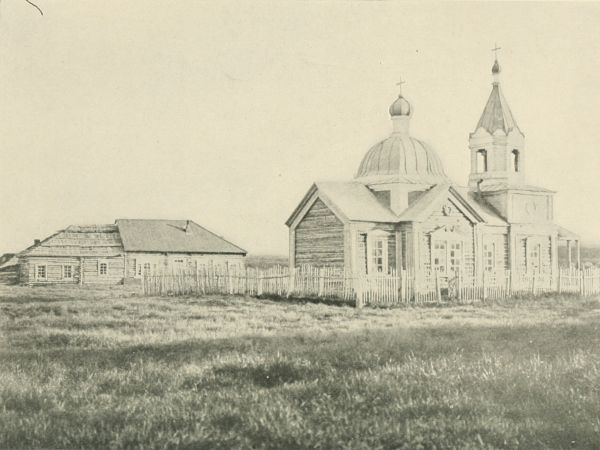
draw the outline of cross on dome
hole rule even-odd
[[[403,80],[401,76],[400,77],[399,82],[396,83],[397,86],[399,86],[399,94],[401,97],[402,93],[402,83],[403,85],[406,81]]]
[[[494,52],[495,60],[497,60],[497,53],[500,49],[501,51],[501,47],[498,47],[497,43],[495,43],[495,48],[494,48],[490,50]]]

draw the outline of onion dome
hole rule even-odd
[[[495,75],[500,73],[501,72],[501,68],[499,64],[497,59],[496,58],[492,68],[492,74]]]
[[[396,100],[391,104],[389,108],[389,112],[392,117],[397,116],[410,116],[412,111],[410,103],[400,94]]]

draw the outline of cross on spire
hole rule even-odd
[[[402,84],[406,83],[404,82],[406,81],[402,80],[402,77],[400,77],[399,82],[396,83],[397,86],[399,86],[399,94],[402,95]]]
[[[495,48],[494,48],[490,50],[494,52],[495,60],[497,60],[497,53],[500,49],[501,51],[501,47],[498,47],[497,43],[495,43]]]

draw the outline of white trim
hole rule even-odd
[[[34,267],[34,277],[36,281],[47,281],[48,277],[48,265],[46,264],[35,264]],[[39,277],[38,274],[38,268],[40,267],[44,267],[44,277]]]
[[[104,277],[108,276],[109,266],[109,261],[105,259],[99,259],[97,262],[97,275],[100,277]],[[105,274],[101,273],[101,265],[104,264],[106,265],[106,272],[104,273]]]
[[[74,266],[71,264],[62,264],[61,267],[61,279],[64,280],[73,280],[74,278]],[[70,277],[65,277],[65,268],[68,267],[70,268]]]

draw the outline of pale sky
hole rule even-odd
[[[315,180],[351,180],[368,148],[391,133],[388,106],[396,97],[399,76],[406,80],[402,92],[413,105],[412,134],[435,147],[451,179],[466,186],[469,169],[468,134],[473,131],[490,92],[494,42],[499,42],[503,92],[525,137],[528,182],[556,190],[554,221],[578,233],[587,241],[600,244],[600,4],[492,3],[283,2],[111,1],[38,0],[44,17],[22,0],[3,0],[0,7],[0,253],[19,250],[71,224],[111,223],[118,218],[192,219],[254,253],[288,253],[288,235],[284,222]]]

